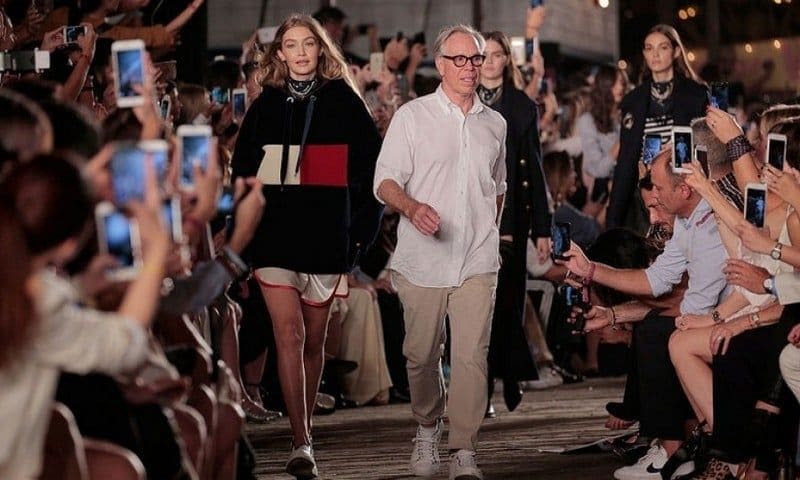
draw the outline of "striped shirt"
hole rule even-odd
[[[644,132],[645,135],[660,135],[662,140],[662,145],[670,141],[671,139],[671,130],[674,123],[672,115],[668,114],[652,116],[646,116]]]

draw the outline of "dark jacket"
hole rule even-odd
[[[256,268],[271,266],[306,273],[346,273],[357,263],[360,252],[365,250],[375,237],[383,208],[372,196],[372,182],[381,140],[376,127],[363,102],[343,80],[332,80],[324,83],[303,100],[290,101],[287,90],[267,86],[249,109],[243,122],[232,161],[233,178],[255,176],[262,161],[264,145],[300,145],[311,98],[314,102],[305,145],[347,145],[347,185],[264,185],[263,190],[266,200],[265,212],[253,240],[243,253],[243,258]]]
[[[524,92],[516,88],[510,80],[505,80],[501,99],[491,107],[502,115],[507,123],[506,151],[507,181],[508,190],[506,196],[500,227],[500,235],[515,235],[515,243],[518,238],[524,243],[529,235],[533,238],[550,237],[550,213],[547,198],[547,191],[541,164],[541,151],[538,127],[538,117],[536,105]]]
[[[638,164],[641,158],[645,124],[650,99],[651,81],[647,79],[638,87],[626,95],[620,104],[622,124],[620,132],[620,152],[615,169],[606,222],[609,229],[623,226],[628,210],[634,199],[633,193],[637,186],[639,175]],[[673,93],[673,120],[675,126],[689,126],[693,119],[704,116],[707,103],[707,94],[706,87],[680,75],[676,75]]]

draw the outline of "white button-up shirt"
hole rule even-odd
[[[499,238],[496,197],[506,192],[506,177],[505,150],[506,122],[500,114],[482,104],[476,94],[472,109],[465,115],[446,95],[440,86],[434,93],[409,102],[396,112],[388,129],[377,163],[374,181],[375,193],[384,180],[393,180],[414,200],[430,205],[440,215],[439,231],[431,237],[419,232],[407,218],[402,217],[398,227],[398,243],[390,267],[415,285],[426,287],[444,287],[459,286],[468,278],[478,274],[496,272],[499,268]]]

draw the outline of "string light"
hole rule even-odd
[[[688,18],[688,14],[685,9],[680,9],[678,13],[679,18],[682,20],[687,20]]]
[[[696,58],[694,53],[690,51],[689,53],[688,51],[687,57],[690,62],[694,62]]]
[[[776,49],[781,49],[781,45],[782,47],[780,40],[777,39],[773,41],[773,44]]]
[[[697,13],[695,8],[693,7],[688,7],[686,10],[688,16],[693,18],[695,17]]]
[[[617,65],[620,70],[627,70],[628,65],[626,61],[623,59],[622,59],[618,61]]]
[[[604,9],[609,7],[610,1],[608,0],[598,0],[597,2],[599,6],[599,7],[604,8]]]
[[[744,48],[745,48],[746,53],[750,54],[751,53],[753,52],[753,48],[751,44],[747,43]]]

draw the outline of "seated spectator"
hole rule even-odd
[[[566,152],[551,152],[544,156],[542,165],[550,194],[552,198],[554,209],[553,218],[554,222],[565,222],[571,224],[571,236],[573,241],[584,248],[588,247],[596,238],[600,231],[600,226],[597,220],[572,206],[569,199],[576,191],[577,174],[572,161]]]

